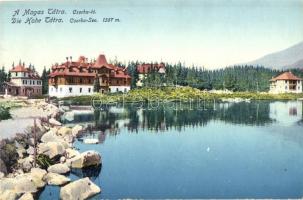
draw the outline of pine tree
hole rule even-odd
[[[46,70],[46,69],[45,65],[44,67],[41,78],[42,80],[42,94],[47,94],[48,92],[48,86],[49,88],[48,81],[48,75],[50,74],[50,70]]]

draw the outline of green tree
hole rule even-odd
[[[49,88],[48,81],[48,77],[50,73],[50,70],[46,70],[46,69],[45,65],[41,76],[42,82],[42,94],[47,94],[48,92],[48,86]]]

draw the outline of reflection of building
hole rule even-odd
[[[127,73],[126,69],[121,67],[115,66],[111,64],[107,63],[106,59],[104,55],[100,55],[94,62],[89,62],[88,59],[83,56],[79,57],[78,61],[73,61],[67,57],[67,61],[61,65],[55,64],[57,65],[52,66],[52,72],[49,76],[49,95],[58,97],[71,96],[88,95],[93,94],[94,82],[96,78],[99,78],[100,86],[100,92],[126,92],[130,90],[131,77]]]
[[[302,91],[302,79],[294,75],[290,72],[283,72],[285,73],[278,75],[280,76],[275,77],[270,80],[270,93],[301,93]]]
[[[136,84],[136,85],[140,87],[143,86],[143,81],[146,77],[148,73],[155,72],[162,74],[165,74],[165,64],[163,63],[159,63],[161,64],[141,64],[137,66],[137,69],[139,77],[137,78],[139,78]]]
[[[285,124],[291,124],[299,121],[302,120],[302,102],[298,101],[290,101],[286,102],[274,102],[270,103],[270,118],[277,121],[277,122]]]
[[[5,88],[5,94],[7,95],[20,96],[37,96],[42,95],[42,82],[38,74],[35,70],[31,65],[29,67],[25,67],[25,64],[20,62],[18,66],[14,66],[14,64],[10,71],[11,75],[11,79],[10,82],[6,82],[4,86]]]

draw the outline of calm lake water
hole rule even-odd
[[[94,149],[102,155],[102,167],[83,170],[73,170],[69,175],[72,179],[76,179],[88,176],[102,188],[102,193],[91,199],[142,198],[299,198],[303,196],[303,134],[302,101],[276,102],[259,101],[248,103],[207,103],[199,107],[185,105],[182,110],[176,110],[160,107],[154,110],[142,109],[137,109],[136,106],[128,105],[124,108],[110,108],[103,111],[96,111],[93,116],[75,116],[74,123],[89,124],[90,128],[85,138],[98,138],[101,143],[92,145],[83,144],[80,140],[75,143],[76,147],[83,151]],[[41,192],[40,199],[58,199],[59,193],[59,187],[48,187]]]

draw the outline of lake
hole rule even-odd
[[[96,138],[101,142],[97,144],[85,144],[79,139],[74,145],[82,151],[94,149],[102,155],[102,167],[82,170],[73,170],[69,175],[73,180],[88,176],[101,187],[102,193],[91,199],[144,198],[263,198],[299,198],[303,196],[303,136],[302,101],[281,101],[277,102],[261,101],[253,102],[227,103],[205,102],[203,106],[181,105],[176,109],[170,107],[158,106],[139,108],[133,105],[124,105],[124,107],[109,107],[105,109],[95,111],[93,116],[75,116],[73,123],[86,124],[89,128],[84,138]],[[59,187],[48,186],[41,192],[40,199],[57,199],[59,195]]]

